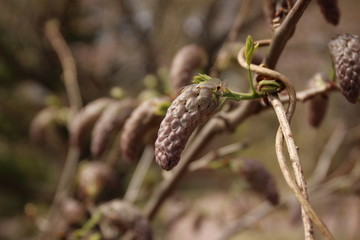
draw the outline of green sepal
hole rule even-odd
[[[201,83],[206,82],[212,79],[211,77],[205,74],[199,74],[193,77],[193,81],[191,81],[195,84],[197,84]]]
[[[258,90],[262,93],[275,93],[280,91],[285,88],[284,87],[282,83],[275,80],[263,80],[259,82],[258,86]]]
[[[170,101],[163,101],[165,102],[160,103],[157,107],[155,111],[155,114],[159,116],[165,116],[169,107],[170,107],[171,103]]]

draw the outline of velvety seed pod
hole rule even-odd
[[[133,230],[136,240],[152,240],[152,230],[148,219],[144,216],[140,210],[131,204],[127,202],[119,200],[113,200],[103,204],[99,206],[99,209],[105,218],[102,220],[107,221],[116,226],[121,232],[125,232],[127,230]]]
[[[111,178],[111,170],[105,163],[101,162],[83,162],[80,166],[78,174],[78,187],[80,194],[86,198],[94,199],[98,196],[103,189],[105,185],[109,183]]]
[[[107,148],[113,137],[115,135],[120,131],[126,120],[130,115],[133,110],[136,106],[136,102],[132,99],[123,99],[123,100],[110,103],[103,112],[97,122],[95,123],[94,128],[92,133],[91,152],[94,158],[99,158],[104,152]]]
[[[360,94],[360,42],[358,36],[346,33],[339,35],[329,43],[330,52],[332,56],[335,68],[336,75],[339,80],[341,91],[347,100],[352,103],[356,103]]]
[[[70,142],[72,145],[82,149],[87,141],[87,136],[88,138],[90,130],[94,124],[100,116],[103,111],[110,103],[114,101],[108,98],[102,98],[92,101],[84,107],[74,118],[70,125]]]
[[[321,10],[321,11],[327,22],[331,23],[333,25],[338,25],[340,18],[340,10],[338,6],[338,1],[336,0],[317,0],[317,2]]]
[[[276,205],[279,203],[279,191],[278,191],[275,179],[269,171],[265,167],[261,162],[250,159],[240,159],[240,164],[238,170],[243,176],[253,190],[262,195],[266,197],[266,198],[271,204]]]
[[[207,53],[203,47],[197,45],[191,44],[192,45],[187,45],[183,47],[178,51],[173,60],[170,71],[170,74],[172,86],[175,93],[182,88],[192,83],[192,77],[196,74],[198,69],[206,66],[207,62]]]
[[[156,129],[158,129],[163,116],[158,114],[159,108],[162,104],[169,102],[169,98],[156,98],[148,99],[142,103],[134,110],[129,118],[125,122],[121,136],[120,143],[120,147],[123,158],[127,161],[133,162],[138,160],[142,146],[146,143],[154,143],[155,139],[150,135],[154,135],[154,129],[156,135]]]
[[[180,156],[190,136],[197,126],[206,121],[215,113],[217,112],[220,100],[222,87],[220,82],[212,81],[214,82],[196,84],[185,87],[181,93],[172,103],[168,109],[167,113],[160,126],[158,133],[158,137],[155,143],[155,153],[156,161],[164,170],[170,170],[177,165],[180,159]]]
[[[308,115],[308,121],[311,126],[316,128],[319,127],[326,115],[328,107],[329,99],[328,95],[325,93],[323,94],[317,95],[312,98],[309,100]],[[315,87],[317,86],[326,84],[327,79],[326,78],[324,74],[316,74],[314,77],[309,80],[309,88]]]

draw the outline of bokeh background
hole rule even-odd
[[[29,137],[29,127],[33,118],[41,109],[50,104],[68,105],[60,62],[44,33],[45,22],[49,19],[56,19],[76,61],[79,85],[84,103],[108,95],[112,87],[121,87],[130,96],[137,96],[146,84],[143,79],[150,74],[166,77],[174,54],[184,45],[194,43],[204,46],[209,54],[209,67],[214,60],[217,52],[224,41],[243,1],[223,0],[199,1],[181,0],[107,0],[46,0],[30,1],[12,0],[0,2],[0,239],[36,239],[38,221],[44,216],[51,202],[67,151],[67,133],[65,129],[45,144],[34,144]],[[176,193],[165,205],[154,225],[157,239],[212,239],[234,221],[263,201],[247,189],[242,178],[223,170],[207,172],[202,171],[187,175]],[[292,80],[297,90],[307,89],[307,80],[318,72],[331,73],[331,61],[327,44],[337,34],[346,32],[360,35],[359,18],[360,0],[338,1],[341,12],[340,24],[335,27],[325,21],[315,1],[309,5],[279,61],[276,68]],[[349,104],[338,92],[330,94],[329,110],[323,123],[317,130],[308,125],[307,103],[299,103],[292,125],[306,176],[310,176],[320,156],[331,150],[323,148],[336,131],[344,131],[344,137],[338,140],[338,145],[332,158],[329,176],[325,181],[348,174],[359,159],[360,145],[359,104]],[[204,152],[227,143],[246,140],[251,146],[239,154],[262,161],[274,175],[283,197],[290,194],[277,165],[274,149],[274,140],[278,124],[272,110],[252,117],[240,126],[233,135],[225,134],[218,137]],[[349,185],[345,180],[343,186],[310,200],[338,239],[360,239],[360,210],[359,185]],[[233,238],[242,239],[301,239],[302,229],[295,204],[280,207]],[[244,42],[249,33],[255,39],[271,38],[271,29],[263,13],[263,2],[254,0],[237,39]],[[234,63],[219,76],[227,80],[232,88],[247,91],[246,72]],[[147,185],[151,190],[159,181],[159,170],[154,170],[147,178]],[[124,182],[119,183],[119,189],[124,189],[129,176],[125,172]],[[174,209],[182,209],[177,213]]]

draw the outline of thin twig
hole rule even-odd
[[[132,177],[125,194],[124,196],[124,200],[128,202],[133,203],[135,202],[138,196],[139,190],[140,192],[141,185],[150,166],[153,160],[154,156],[154,151],[153,146],[149,145],[144,149],[144,150],[135,170]]]
[[[65,86],[69,100],[69,104],[74,114],[82,107],[82,100],[78,83],[77,77],[77,73],[76,64],[69,47],[61,33],[57,24],[55,20],[48,20],[45,25],[45,34],[58,56],[60,60],[62,66],[63,72],[63,77]]]
[[[227,145],[216,150],[210,152],[205,155],[192,163],[191,164],[189,168],[190,171],[195,171],[204,168],[208,167],[209,163],[210,163],[215,160],[240,151],[248,147],[248,143],[244,142],[245,143],[235,143]]]
[[[53,47],[59,58],[63,69],[63,75],[64,83],[67,93],[71,110],[74,115],[82,106],[82,101],[77,79],[77,73],[75,61],[71,53],[70,49],[65,40],[60,32],[55,20],[48,20],[45,25],[45,34]],[[69,191],[70,186],[75,174],[80,155],[80,150],[75,147],[69,147],[66,159],[54,197],[52,204],[49,209],[47,218],[45,231],[40,235],[40,239],[49,239],[51,225],[53,221],[58,213],[59,205],[62,198],[67,196]]]

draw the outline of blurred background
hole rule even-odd
[[[55,19],[75,59],[82,98],[85,104],[95,99],[108,95],[113,87],[120,87],[130,96],[136,97],[145,86],[144,80],[149,74],[167,79],[172,59],[177,51],[186,44],[195,43],[204,47],[209,55],[209,65],[204,69],[205,74],[215,60],[216,54],[226,38],[243,1],[223,0],[199,1],[181,0],[62,0],[54,1],[46,0],[30,1],[12,0],[0,2],[0,239],[34,239],[38,231],[37,220],[45,214],[51,202],[67,152],[67,130],[63,129],[45,143],[35,144],[29,139],[29,127],[34,116],[46,106],[53,104],[67,106],[68,102],[63,81],[62,68],[58,57],[45,35],[44,26],[49,19]],[[262,199],[247,191],[242,180],[233,174],[221,170],[214,172],[202,171],[187,176],[176,193],[164,207],[154,225],[156,239],[211,239],[233,222],[261,203]],[[299,103],[292,124],[306,176],[311,176],[320,156],[328,153],[327,158],[331,158],[330,172],[324,182],[350,173],[360,158],[360,109],[359,104],[350,104],[336,91],[330,94],[329,109],[322,125],[315,129],[308,125],[308,103]],[[315,0],[309,5],[278,62],[277,69],[292,80],[297,90],[306,89],[308,80],[317,72],[331,73],[331,61],[327,44],[337,34],[346,32],[360,35],[359,19],[360,0],[338,1],[341,12],[340,23],[336,28],[325,21]],[[310,200],[338,239],[360,239],[360,181],[350,181],[346,179],[330,186],[330,191]],[[278,124],[273,111],[266,111],[249,119],[231,135],[220,135],[210,147],[246,140],[251,145],[239,155],[260,160],[275,176],[283,199],[290,192],[284,181],[277,164],[274,149],[274,140]],[[295,204],[280,207],[245,229],[232,239],[282,239],[302,239],[302,227]],[[253,1],[245,19],[237,40],[244,43],[247,35],[252,35],[253,39],[272,38],[271,27],[263,14],[263,1]],[[235,62],[219,74],[221,78],[227,80],[232,88],[247,91],[246,71],[242,70]],[[185,210],[171,224],[167,222],[174,207]],[[159,182],[160,177],[149,176],[149,189]],[[154,174],[161,174],[157,169]]]

